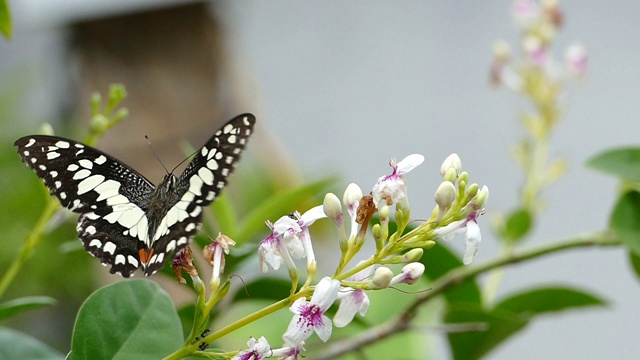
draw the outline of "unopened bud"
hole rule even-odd
[[[458,176],[460,172],[462,167],[460,158],[455,152],[447,157],[441,165],[440,174],[444,177],[447,172],[449,168],[453,168]]]
[[[443,181],[438,188],[435,194],[434,198],[436,203],[439,207],[441,212],[444,212],[447,208],[451,206],[451,205],[455,199],[456,191],[455,187],[452,182],[448,181]]]
[[[339,200],[335,194],[331,193],[326,193],[323,203],[323,210],[326,215],[331,219],[339,226],[342,224],[343,217],[342,206]]]
[[[422,258],[424,251],[422,248],[414,248],[408,252],[403,255],[404,261],[407,263],[414,262],[419,260]]]
[[[372,282],[377,288],[382,289],[387,288],[391,282],[393,278],[393,272],[389,268],[385,267],[378,267],[375,271]]]

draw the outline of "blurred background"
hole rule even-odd
[[[36,132],[44,121],[53,124],[57,134],[78,137],[86,127],[91,92],[106,93],[109,83],[125,84],[130,117],[103,138],[98,145],[158,183],[164,171],[151,157],[143,135],[149,135],[165,165],[176,164],[183,158],[178,142],[202,143],[221,122],[245,111],[256,114],[260,126],[248,155],[259,161],[283,184],[330,175],[341,175],[338,190],[355,181],[367,192],[379,177],[390,172],[387,160],[415,153],[425,154],[426,162],[407,176],[413,217],[430,214],[442,160],[452,152],[458,153],[473,182],[489,186],[491,194],[484,218],[479,219],[484,238],[476,261],[492,258],[499,252],[488,223],[493,212],[505,211],[514,205],[522,176],[507,151],[523,135],[517,116],[525,104],[509,90],[491,88],[488,75],[494,41],[504,39],[517,48],[520,34],[509,13],[511,1],[313,2],[275,1],[158,2],[10,0],[14,26],[13,39],[0,41],[1,186],[4,206],[0,207],[3,249],[0,253],[0,269],[8,264],[42,207],[41,193],[25,199],[19,192],[39,181],[22,166],[11,145],[17,137]],[[604,149],[637,144],[640,136],[640,25],[640,2],[627,0],[592,3],[570,0],[560,2],[566,19],[555,45],[559,57],[570,42],[584,44],[590,60],[586,81],[569,89],[563,119],[553,138],[552,155],[566,158],[572,164],[565,177],[543,195],[548,205],[526,247],[606,228],[616,192],[616,180],[583,168],[585,160]],[[487,357],[491,359],[598,358],[636,359],[640,352],[637,340],[639,285],[631,271],[624,248],[573,250],[509,267],[498,296],[539,284],[570,284],[608,299],[608,306],[540,318]],[[28,279],[39,272],[45,278],[52,270],[37,265],[46,259],[58,272],[98,265],[87,255],[71,263],[61,260],[56,246],[42,246],[11,289],[10,297],[45,293],[53,297],[79,294],[74,300],[59,302],[57,311],[39,313],[40,321],[52,321],[69,330],[75,310],[91,286],[73,282],[41,284]],[[59,349],[67,348],[69,332],[48,333],[34,325],[28,332]],[[448,352],[443,335],[434,352],[444,357]],[[457,239],[449,244],[460,253],[464,239]],[[72,222],[66,230],[65,237],[74,235]],[[23,317],[15,322],[37,320]]]

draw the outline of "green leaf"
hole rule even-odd
[[[471,331],[465,332],[455,332],[449,333],[448,338],[452,354],[454,359],[467,360],[479,359],[490,351],[503,341],[523,328],[527,325],[528,319],[520,317],[508,311],[486,311],[477,306],[456,306],[449,308],[444,318],[445,322],[449,324],[454,323],[461,325],[465,324],[469,327]],[[472,328],[482,326],[486,329],[473,331]]]
[[[25,360],[23,359],[36,360],[42,359],[45,360],[61,360],[65,358],[63,354],[34,338],[28,335],[11,329],[0,327],[0,359],[7,360]]]
[[[617,149],[609,150],[593,157],[587,161],[586,165],[591,168],[628,180],[635,181],[640,181],[640,148],[621,148]]]
[[[16,299],[0,304],[0,320],[10,317],[14,315],[28,310],[46,306],[54,305],[56,302],[56,300],[50,297],[42,296],[35,296],[31,297],[25,297]]]
[[[610,227],[616,234],[624,245],[625,245],[633,252],[640,255],[640,193],[633,191],[629,191],[620,197],[612,213],[610,221]]]
[[[102,288],[93,293],[81,307],[75,324],[72,341],[72,351],[69,359],[159,359],[171,353],[182,346],[183,335],[178,315],[169,296],[155,282],[139,279],[118,282]]]
[[[519,209],[509,214],[506,220],[505,227],[503,230],[503,237],[507,240],[515,243],[524,238],[531,228],[533,220],[532,215],[527,209]]]
[[[0,32],[2,32],[6,39],[10,39],[12,35],[12,24],[9,6],[8,5],[7,0],[0,0]]]
[[[463,265],[460,259],[460,255],[456,255],[440,242],[431,249],[426,251],[421,260],[425,267],[425,274],[430,280],[434,281],[453,269]],[[472,303],[481,304],[482,300],[480,290],[475,279],[469,279],[452,289],[445,292],[444,295],[448,303]]]
[[[272,278],[261,278],[257,280],[246,284],[245,287],[245,291],[238,291],[235,296],[233,301],[264,299],[277,301],[282,299],[288,297],[291,289],[291,281],[282,279]]]
[[[606,305],[605,301],[583,291],[558,286],[552,287],[539,288],[519,293],[508,298],[500,302],[495,308],[509,311],[531,317],[538,314],[561,311],[573,308],[598,305]]]
[[[632,266],[635,272],[636,276],[640,279],[640,255],[637,254],[632,252],[629,252],[630,260]]]
[[[295,210],[294,206],[298,205],[303,201],[315,196],[327,188],[335,181],[332,177],[328,179],[324,179],[301,186],[288,191],[277,193],[265,200],[258,206],[252,209],[242,220],[239,232],[234,239],[239,245],[264,228],[264,221],[267,219],[276,219]],[[214,214],[218,214],[217,213],[214,202]]]

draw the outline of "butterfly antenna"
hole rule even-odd
[[[155,151],[148,136],[146,135],[145,134],[145,139],[146,139],[151,150],[154,155],[159,162],[165,170],[168,176],[170,173],[162,162],[161,160]],[[175,168],[174,169],[175,171]]]
[[[201,150],[196,150],[193,152],[185,158],[172,169],[172,172],[186,161],[195,155],[196,153],[200,151]]]

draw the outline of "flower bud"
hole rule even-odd
[[[378,267],[375,271],[372,282],[378,289],[383,289],[388,287],[393,277],[393,272],[389,268],[385,267]]]
[[[358,206],[359,202],[363,195],[362,191],[358,185],[354,183],[350,183],[346,189],[343,198],[343,203],[346,207],[350,209]]]
[[[468,186],[466,190],[466,195],[468,199],[471,199],[476,196],[476,195],[478,191],[478,185],[475,183]]]
[[[403,255],[404,261],[407,263],[414,262],[420,260],[423,255],[424,251],[422,248],[414,248],[408,252]]]
[[[449,169],[449,168],[453,168],[457,174],[455,175],[459,175],[462,167],[460,157],[455,153],[453,153],[447,157],[444,161],[441,166],[440,173],[443,178]]]
[[[342,206],[339,200],[335,194],[331,193],[326,193],[323,203],[323,210],[326,215],[331,219],[339,226],[342,224],[343,217]]]
[[[436,203],[440,209],[441,213],[445,212],[446,209],[449,208],[455,199],[456,191],[455,186],[449,181],[443,181],[438,188],[435,194],[434,198]]]

